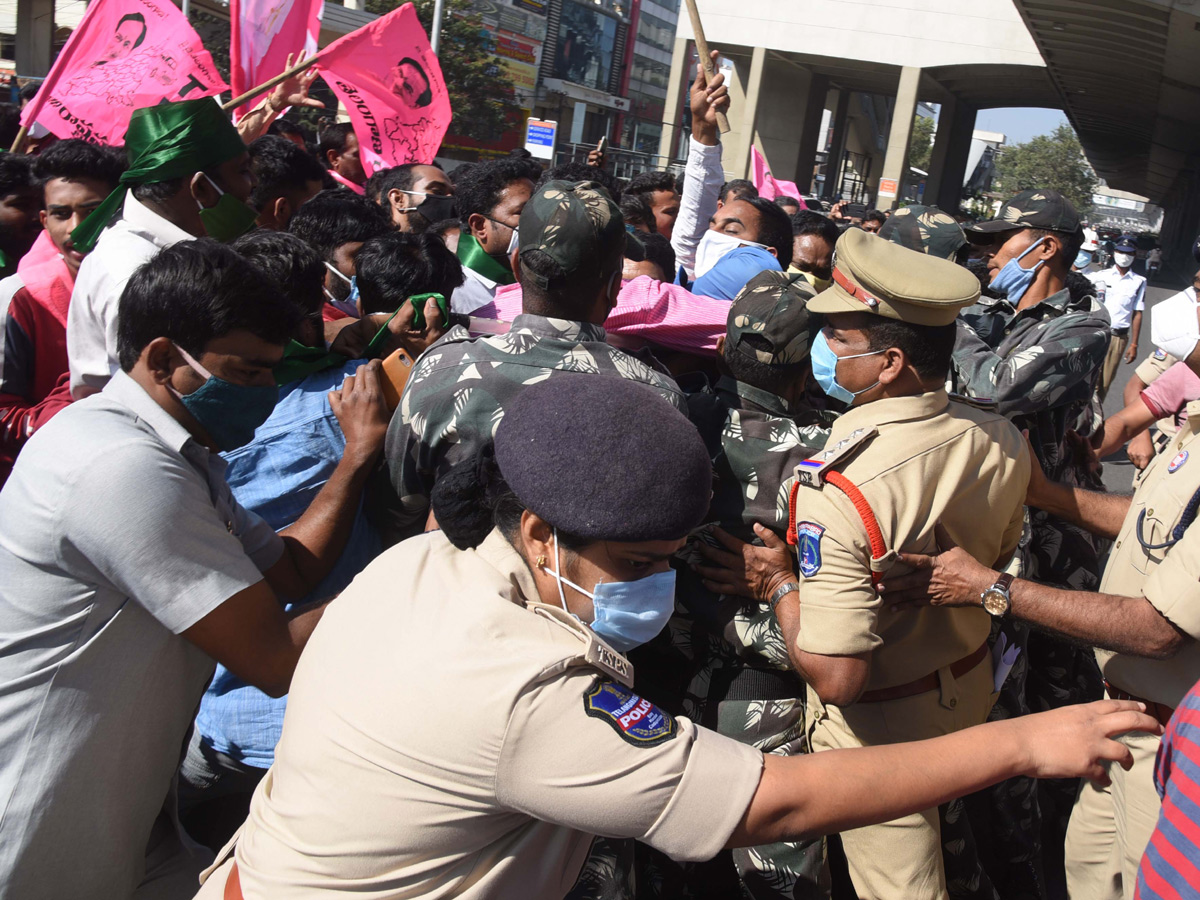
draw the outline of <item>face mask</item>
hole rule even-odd
[[[1132,265],[1135,259],[1135,254],[1127,253],[1114,253],[1113,256],[1114,262],[1118,268],[1129,269]]]
[[[800,275],[819,293],[829,288],[832,284],[832,280],[818,277],[813,273],[797,269],[794,265],[789,267],[789,272]]]
[[[838,383],[836,375],[837,364],[842,359],[852,359],[882,354],[886,351],[875,351],[838,357],[830,347],[823,331],[818,331],[810,351],[814,378],[826,395],[850,405],[856,397],[878,385],[879,381],[857,392],[852,392]]]
[[[565,599],[564,583],[593,600],[594,619],[590,626],[592,631],[618,651],[624,653],[650,641],[662,631],[674,610],[675,573],[673,569],[628,582],[602,582],[596,584],[593,592],[588,592],[561,575],[556,529],[553,534],[555,569],[549,573],[556,579],[562,608],[569,612]]]
[[[1080,251],[1077,256],[1074,262],[1074,268],[1082,270],[1092,263],[1092,254],[1088,251]]]
[[[211,186],[218,192],[220,199],[214,207],[206,208],[199,204],[199,215],[208,236],[222,243],[227,243],[248,232],[255,224],[258,214],[245,203],[224,191],[206,174],[202,173]]]
[[[452,217],[454,213],[454,198],[449,196],[431,194],[427,192],[403,191],[406,196],[424,197],[423,201],[416,206],[400,207],[397,211],[404,212],[416,212],[423,216],[432,224]]]
[[[514,250],[516,250],[519,242],[519,228],[504,223],[485,215],[485,217],[494,224],[512,229],[509,243],[506,250],[503,254],[489,253],[488,255],[494,260],[499,263],[506,269],[511,271],[511,256]]]
[[[1154,345],[1180,360],[1186,360],[1191,354],[1200,340],[1200,322],[1197,315],[1197,303],[1185,292],[1155,305],[1151,310],[1151,337]]]
[[[349,286],[349,293],[345,299],[339,300],[328,289],[324,289],[326,297],[332,306],[350,316],[358,318],[359,314],[357,303],[359,296],[356,276],[348,277],[337,268],[329,262],[325,262],[326,268]]]
[[[990,283],[991,290],[1002,296],[1006,297],[1010,303],[1017,304],[1032,283],[1038,271],[1045,261],[1039,261],[1032,269],[1025,269],[1018,262],[1031,252],[1044,241],[1044,238],[1036,241],[1019,256],[1009,260]]]
[[[506,252],[506,258],[511,260],[511,255],[516,251],[519,245],[519,228],[514,229]]]
[[[695,276],[698,280],[712,270],[715,266],[727,253],[742,246],[752,246],[767,250],[764,245],[710,229],[702,237],[697,247],[695,269]]]
[[[187,395],[182,395],[168,383],[168,388],[206,432],[220,451],[227,452],[246,445],[253,439],[256,429],[266,421],[275,407],[278,399],[278,389],[274,386],[254,386],[234,384],[211,374],[185,351],[175,346],[189,366],[207,380],[201,387]]]

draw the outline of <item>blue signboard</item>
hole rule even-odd
[[[535,159],[551,160],[553,156],[557,130],[557,122],[553,121],[530,118],[527,123],[525,147]]]

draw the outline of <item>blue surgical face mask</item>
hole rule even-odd
[[[1038,271],[1044,263],[1042,259],[1030,269],[1023,268],[1020,264],[1020,260],[1030,253],[1046,239],[1042,238],[1031,244],[1020,256],[1010,259],[990,283],[990,289],[1013,304],[1019,303],[1024,294],[1032,283]]]
[[[357,318],[361,316],[357,304],[359,296],[356,276],[347,277],[334,265],[326,261],[325,265],[328,270],[347,283],[351,289],[345,300],[338,300],[325,288],[325,292],[327,299],[334,307],[350,316]]]
[[[1092,263],[1092,255],[1090,251],[1080,250],[1074,262],[1074,268],[1082,270]]]
[[[266,421],[274,409],[278,399],[278,388],[274,385],[238,385],[213,375],[181,348],[175,346],[189,366],[207,380],[201,387],[187,395],[181,394],[168,383],[167,387],[208,434],[219,451],[227,452],[246,445],[253,439],[256,429]]]
[[[569,612],[565,599],[564,584],[593,600],[594,619],[590,626],[593,632],[619,652],[624,653],[650,641],[663,630],[674,610],[675,573],[672,569],[629,582],[600,582],[591,593],[562,576],[556,529],[553,534],[554,546],[554,570],[548,570],[557,582],[562,609]]]
[[[884,350],[855,354],[842,357],[837,356],[829,345],[823,330],[818,332],[810,351],[810,358],[813,369],[813,374],[819,385],[826,395],[849,405],[853,403],[857,396],[879,385],[878,381],[868,387],[854,393],[838,383],[836,375],[837,365],[841,359],[851,359],[883,354]]]

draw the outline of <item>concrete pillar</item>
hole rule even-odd
[[[665,107],[664,124],[660,137],[659,156],[662,157],[657,167],[664,168],[676,156],[684,90],[684,86],[690,81],[687,70],[690,57],[690,42],[684,38],[676,38],[674,46]]]
[[[21,76],[43,76],[47,74],[52,62],[54,22],[54,0],[18,0],[17,7],[15,61],[17,74]]]
[[[840,187],[841,164],[845,152],[848,122],[847,117],[851,92],[840,88],[837,92],[838,99],[831,122],[832,140],[827,159],[824,188],[822,196],[823,200],[832,200]]]
[[[926,187],[927,194],[925,204],[934,205],[950,213],[957,211],[962,195],[963,182],[968,174],[965,170],[970,152],[977,110],[960,102],[955,103],[953,114],[947,125],[939,172],[936,181],[932,171]],[[934,159],[936,162],[939,145],[943,143],[942,127],[940,121],[934,148]]]
[[[936,196],[945,167],[946,159],[950,144],[950,134],[955,119],[957,104],[956,98],[951,97],[941,103],[935,132],[926,182],[926,190],[924,201],[926,205],[936,205]]]
[[[817,145],[829,86],[829,77],[822,75],[813,75],[810,80],[806,102],[803,107],[803,119],[799,138],[800,144],[795,170],[794,180],[800,192],[806,194],[811,193],[814,169],[816,164]]]
[[[918,95],[921,72],[920,67],[902,67],[894,108],[884,163],[879,183],[877,206],[882,209],[895,208],[906,175],[907,159]]]
[[[731,84],[731,133],[723,138],[727,148],[733,152],[723,162],[726,171],[741,173],[743,178],[751,176],[751,156],[750,149],[756,135],[760,95],[763,85],[763,73],[766,63],[766,48],[754,47],[752,53],[748,71],[742,80],[742,96],[740,100],[740,116],[738,107],[739,99],[734,93]],[[740,126],[732,120],[735,115]]]

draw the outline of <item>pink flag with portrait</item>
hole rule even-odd
[[[121,145],[133,110],[164,102],[209,96],[228,90],[211,57],[185,17],[170,0],[93,0],[48,74],[36,98],[22,112],[21,125],[39,122],[60,138],[79,138],[99,143]]]
[[[766,199],[773,200],[780,196],[789,196],[799,201],[801,209],[807,208],[795,183],[777,179],[773,175],[765,156],[759,151],[757,147],[752,145],[751,149],[752,165],[752,180],[759,192],[760,196]]]
[[[376,170],[406,163],[431,163],[452,120],[451,105],[438,60],[433,53],[412,3],[408,3],[347,35],[325,48],[313,63],[346,108],[358,139],[362,164],[368,177]]]
[[[285,71],[289,55],[293,55],[298,59],[301,51],[311,55],[316,52],[324,6],[323,0],[230,0],[231,41],[230,52],[230,79],[232,91],[235,98]],[[235,110],[235,120],[249,112],[251,104],[246,104]]]

